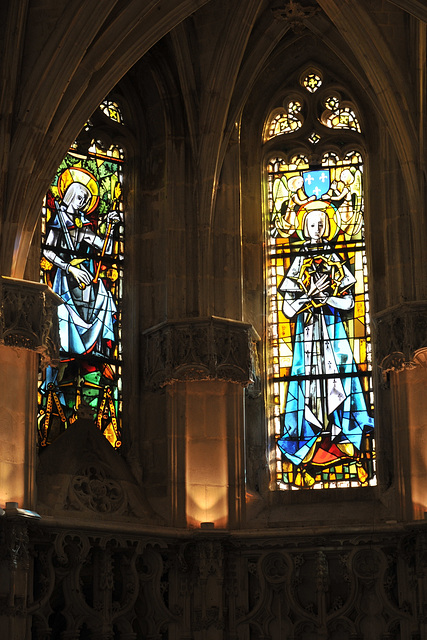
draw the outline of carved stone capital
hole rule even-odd
[[[63,301],[44,284],[0,276],[0,344],[17,348],[22,348],[34,351],[41,354],[44,364],[54,361],[58,357],[59,347],[59,336],[57,314],[57,306]]]
[[[254,382],[257,369],[257,358],[256,343],[260,339],[250,324],[212,316],[214,317],[164,323],[148,330],[143,333],[144,349],[143,359],[145,384],[153,389],[179,381],[221,380],[240,384],[246,386]]]
[[[424,360],[422,353],[427,346],[427,302],[409,302],[392,308],[376,314],[373,323],[375,334],[376,356],[383,373],[421,365]]]

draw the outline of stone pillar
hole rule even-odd
[[[36,415],[37,381],[39,365],[39,355],[47,363],[58,354],[58,335],[56,317],[56,307],[61,301],[46,285],[4,277],[0,277],[0,434],[2,463],[0,467],[0,505],[4,506],[6,502],[17,502],[20,508],[32,509],[35,505],[34,478],[36,441]]]
[[[223,318],[211,317],[165,324],[145,332],[144,381],[152,388],[167,386],[169,433],[169,464],[172,470],[169,489],[173,522],[176,526],[205,527],[240,527],[245,501],[244,470],[244,433],[243,388],[252,382],[256,356],[255,344],[258,338],[250,325]]]
[[[377,346],[377,357],[381,367],[384,380],[390,388],[392,399],[392,431],[394,443],[395,473],[394,481],[399,493],[399,519],[407,520],[424,519],[427,512],[427,306],[423,303],[407,303],[377,316],[376,321],[378,335]]]
[[[56,315],[56,307],[61,300],[44,285],[0,276],[0,440],[1,444],[0,485],[0,503],[6,510],[0,509],[0,628],[5,638],[16,640],[28,637],[28,631],[31,627],[31,617],[27,612],[28,598],[30,562],[27,525],[29,521],[39,519],[38,515],[32,511],[35,507],[36,407],[39,355],[46,363],[55,357],[59,348]]]

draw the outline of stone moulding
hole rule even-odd
[[[41,355],[43,365],[54,363],[58,357],[59,349],[59,335],[57,313],[57,306],[63,301],[54,293],[45,284],[0,276],[0,344],[16,348],[21,348],[34,351]]]
[[[374,317],[375,343],[377,360],[384,376],[391,371],[397,371],[418,366],[426,366],[427,332],[427,302],[412,302],[399,305],[379,313]]]
[[[254,382],[258,366],[256,345],[259,340],[259,336],[250,324],[212,316],[208,318],[200,318],[181,321],[166,322],[143,332],[143,346],[144,378],[146,386],[153,389],[165,386],[177,381],[222,380],[248,386]]]

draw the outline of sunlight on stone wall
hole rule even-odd
[[[212,522],[217,527],[225,526],[228,518],[228,505],[227,501],[228,489],[226,399],[225,389],[226,383],[212,382],[205,382],[189,383],[186,407],[186,505],[187,521],[189,525],[199,527],[202,522]]]
[[[38,355],[32,351],[0,345],[0,430],[1,452],[0,479],[0,506],[4,507],[6,502],[17,502],[19,507],[32,508],[29,487],[32,482],[32,462],[26,435],[27,424],[33,424],[35,413],[35,384],[29,372],[36,370]]]

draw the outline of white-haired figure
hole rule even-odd
[[[93,227],[93,223],[85,217],[93,195],[84,184],[75,181],[68,186],[60,203],[56,205],[56,213],[48,223],[48,230],[43,256],[56,267],[52,288],[65,302],[58,308],[60,338],[61,360],[65,355],[72,359],[74,355],[93,354],[99,356],[109,357],[116,338],[114,328],[117,309],[111,293],[100,279],[96,278],[96,267],[94,262],[101,253],[110,254],[112,247],[112,234],[106,239],[97,234]],[[118,211],[110,211],[106,219],[108,226],[119,222],[120,218]]]

